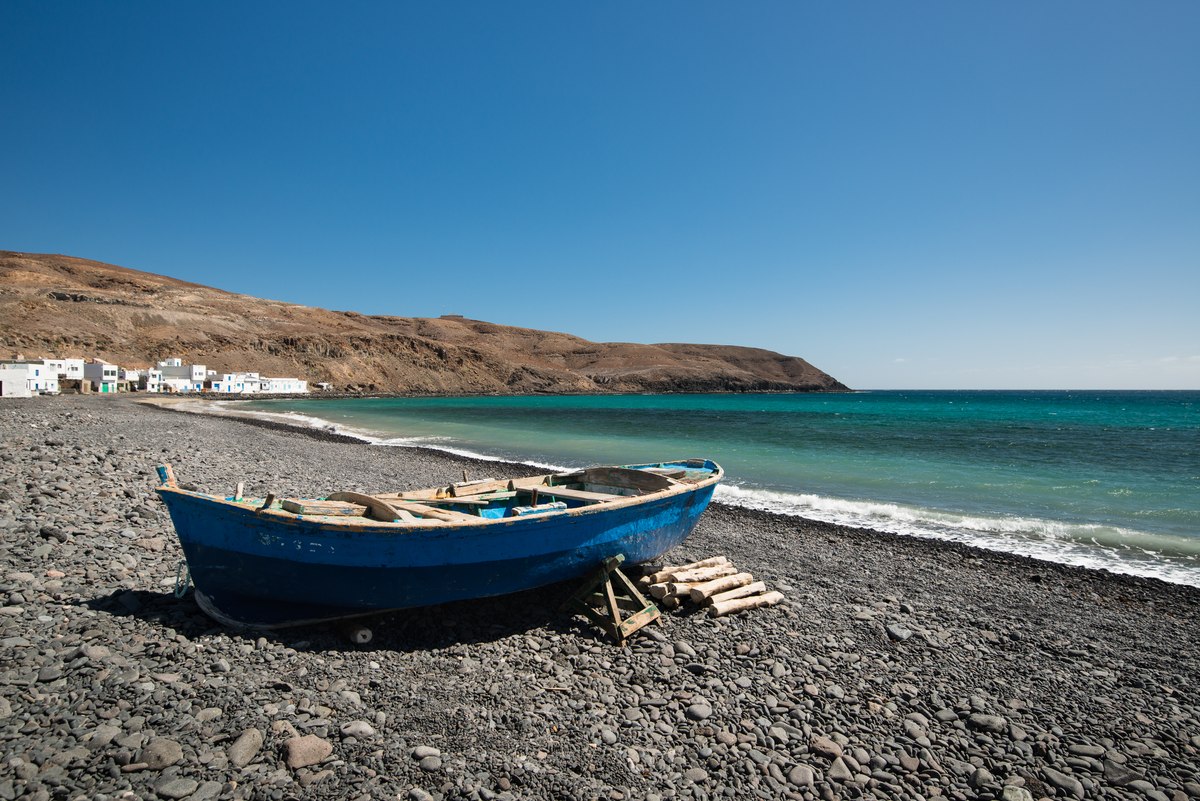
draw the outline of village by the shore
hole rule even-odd
[[[115,394],[121,392],[141,392],[157,394],[276,395],[308,394],[310,390],[307,379],[292,377],[269,377],[250,371],[223,373],[209,369],[204,364],[186,363],[178,357],[159,361],[153,366],[122,366],[97,358],[43,358],[27,359],[19,357],[0,361],[0,397],[31,397],[41,395],[57,395],[64,392],[83,394]],[[316,389],[328,390],[332,385],[318,382]]]

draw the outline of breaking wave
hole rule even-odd
[[[1156,578],[1173,583],[1200,587],[1200,541],[1164,534],[1147,533],[1124,528],[1091,524],[1079,524],[1028,517],[968,515],[891,503],[844,499],[751,488],[725,483],[716,489],[715,500],[730,505],[822,521],[850,527],[952,542],[1054,562],[1136,576]]]

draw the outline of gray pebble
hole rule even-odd
[[[264,741],[263,733],[258,728],[251,728],[243,731],[235,741],[227,750],[227,756],[230,763],[239,768],[243,767],[251,763],[259,752]]]
[[[139,761],[146,763],[150,770],[161,770],[178,762],[184,757],[181,745],[173,740],[161,738],[149,741],[139,756]]]
[[[199,783],[195,780],[188,778],[168,778],[156,784],[154,788],[156,793],[163,798],[174,799],[181,799],[192,795],[199,788]]]

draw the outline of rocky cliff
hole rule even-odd
[[[390,393],[482,394],[845,390],[844,385],[802,359],[753,348],[692,344],[595,343],[574,336],[451,317],[433,319],[367,315],[308,307],[240,295],[159,275],[66,256],[0,251],[0,357],[98,357],[121,365],[144,366],[172,356],[200,363],[219,371],[254,370],[263,374],[331,382],[337,389]]]

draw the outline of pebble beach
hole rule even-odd
[[[265,632],[223,630],[175,590],[182,554],[166,511],[153,492],[156,464],[170,462],[180,482],[225,495],[241,480],[248,495],[319,496],[341,490],[381,493],[478,478],[541,472],[413,448],[372,446],[324,432],[140,405],[130,398],[64,396],[2,402],[0,421],[0,799],[676,799],[978,799],[1103,798],[1178,801],[1200,796],[1200,589],[714,504],[690,539],[663,560],[674,565],[722,554],[788,599],[780,605],[716,620],[689,608],[670,612],[622,648],[558,606],[575,587],[557,585],[502,598],[391,613],[371,619],[372,642],[357,646],[333,625]]]

